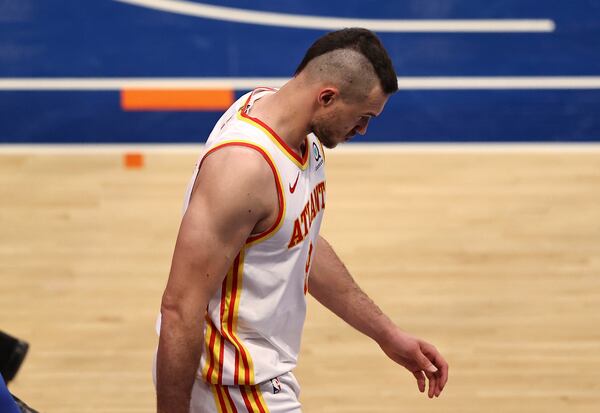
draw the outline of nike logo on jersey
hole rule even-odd
[[[299,177],[299,171],[293,186],[290,184],[289,185],[289,189],[292,194],[295,192]]]

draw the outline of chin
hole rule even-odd
[[[325,148],[331,149],[337,146],[338,142],[336,142],[331,139],[329,139],[329,137],[325,135],[320,135],[313,131],[313,132],[318,139]]]
[[[321,141],[321,142],[326,148],[331,149],[335,148],[340,142],[332,141],[324,141],[326,142]]]

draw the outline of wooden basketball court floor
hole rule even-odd
[[[482,147],[357,149],[328,152],[327,210],[323,231],[363,287],[401,327],[434,343],[450,361],[450,380],[442,397],[431,401],[418,392],[412,376],[388,360],[374,343],[350,329],[311,299],[297,375],[301,383],[304,412],[600,412],[600,150],[596,147]],[[0,150],[0,329],[31,342],[30,353],[10,390],[42,412],[154,412],[151,366],[155,343],[154,322],[167,276],[179,222],[182,197],[197,156],[197,150],[167,151],[144,149],[145,165],[140,169],[123,168],[123,151],[4,150]]]

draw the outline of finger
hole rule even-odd
[[[433,364],[429,358],[423,353],[419,351],[416,357],[418,366],[424,371],[430,373],[434,373],[438,371],[437,367]]]
[[[438,353],[433,356],[433,362],[438,369],[437,377],[439,392],[441,392],[445,386],[448,380],[448,364],[445,359]]]
[[[439,397],[443,389],[443,387],[440,373],[438,373],[437,376],[437,385],[435,397]]]
[[[417,363],[423,371],[427,378],[429,382],[428,398],[433,398],[437,391],[437,377],[438,369],[432,362],[433,357],[429,358],[425,353],[434,355],[438,354],[435,348],[427,343],[422,343],[422,351],[417,352],[416,359]]]
[[[442,391],[446,384],[448,380],[448,364],[443,357],[437,350],[434,346],[429,346],[424,349],[424,354],[426,354],[428,358],[432,360],[433,364],[438,368],[437,381],[440,392]]]
[[[443,389],[442,384],[442,373],[441,369],[438,369],[438,373],[434,373],[435,381],[434,397],[439,397]]]
[[[428,371],[425,371],[425,374],[429,381],[428,397],[432,399],[435,395],[437,388],[437,378],[435,373],[432,373]]]
[[[439,363],[440,378],[439,383],[440,381],[440,392],[443,390],[448,380],[448,373],[449,367],[443,358],[441,363]]]
[[[418,372],[413,372],[413,374],[417,380],[419,390],[422,394],[425,390],[425,377],[422,371],[416,371]]]

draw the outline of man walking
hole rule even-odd
[[[402,331],[360,289],[326,240],[318,235],[326,203],[325,165],[323,147],[332,148],[367,130],[370,119],[380,114],[390,95],[397,91],[397,78],[387,53],[377,37],[366,29],[345,29],[325,34],[310,47],[292,79],[279,89],[259,88],[239,99],[219,120],[210,135],[186,194],[185,210],[176,244],[169,278],[161,306],[160,336],[156,365],[158,412],[300,412],[298,384],[291,371],[296,364],[306,309],[305,295],[309,293],[353,327],[375,340],[389,357],[414,375],[422,392],[429,381],[428,397],[439,396],[447,380],[448,365],[434,346]]]

